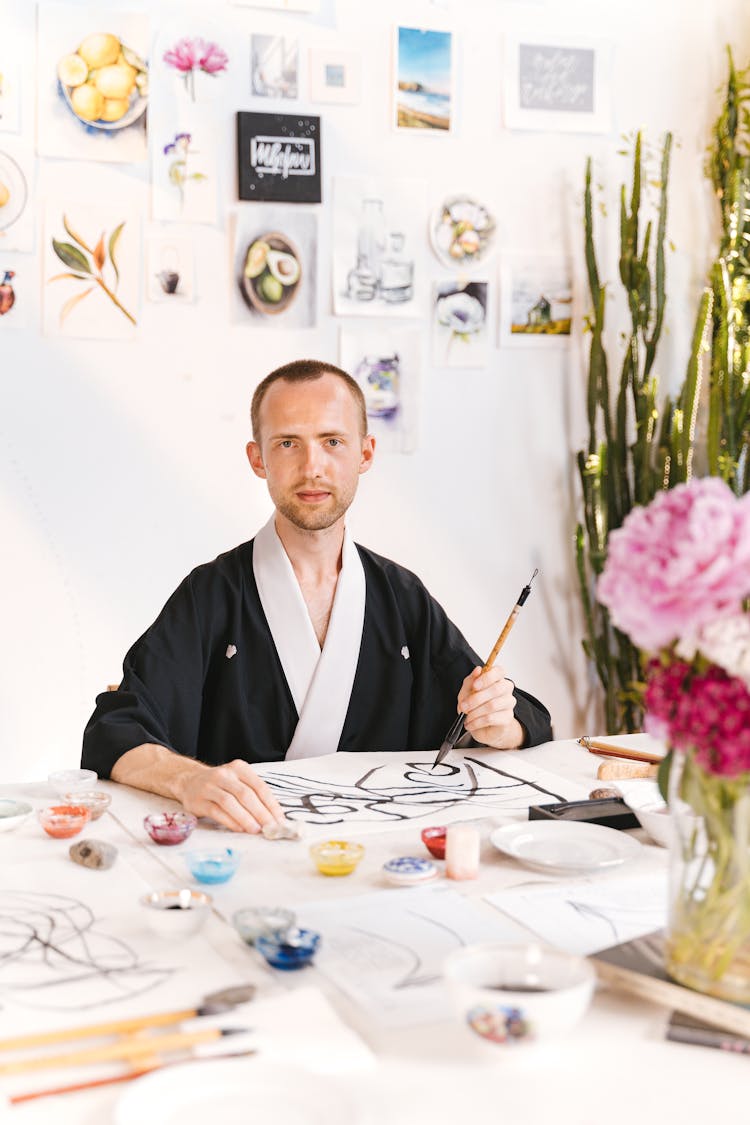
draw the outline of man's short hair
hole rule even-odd
[[[344,370],[324,361],[309,359],[302,359],[293,361],[275,369],[259,383],[253,395],[251,405],[251,420],[253,440],[260,441],[260,411],[263,399],[271,386],[280,379],[290,383],[308,382],[316,380],[327,374],[335,375],[345,383],[353,397],[358,408],[360,435],[364,438],[367,433],[367,415],[364,395],[358,383]]]

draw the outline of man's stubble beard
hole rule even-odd
[[[316,508],[310,509],[294,497],[290,499],[285,497],[276,498],[271,496],[278,511],[296,527],[304,531],[316,531],[325,530],[333,525],[343,517],[353,501],[356,490],[356,485],[350,493],[342,496],[331,494],[332,507]],[[320,484],[312,487],[321,488]]]

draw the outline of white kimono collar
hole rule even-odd
[[[294,736],[286,754],[287,759],[319,756],[336,752],[347,713],[358,662],[364,621],[366,584],[360,556],[347,530],[344,534],[341,568],[324,645],[321,651],[296,575],[275,529],[275,516],[255,535],[253,551],[253,570],[261,604],[299,717]]]

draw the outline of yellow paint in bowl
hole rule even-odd
[[[310,853],[314,863],[321,874],[329,876],[339,876],[348,875],[352,873],[364,855],[364,848],[360,843],[338,840],[328,840],[311,846]]]

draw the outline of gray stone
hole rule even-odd
[[[117,848],[105,842],[93,839],[83,839],[70,847],[69,852],[71,858],[74,862],[86,867],[104,870],[113,867],[117,854]]]

